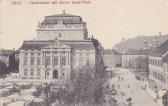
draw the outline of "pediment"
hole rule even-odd
[[[71,47],[70,46],[63,43],[57,40],[55,40],[49,44],[49,45],[43,48],[50,49],[58,49],[60,48],[63,49],[61,48],[66,49],[70,49]]]

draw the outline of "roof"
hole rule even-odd
[[[94,45],[93,46],[93,42],[88,40],[82,41],[67,41],[63,40],[61,41],[62,40],[58,41],[64,44],[69,45],[71,47],[73,48],[71,49],[80,50],[94,50],[96,49]],[[40,50],[47,46],[49,46],[51,44],[53,40],[49,40],[47,41],[24,41],[20,49],[21,50]]]
[[[152,51],[148,54],[151,56],[160,57],[166,52],[164,50],[160,49],[155,49],[151,50]]]
[[[162,58],[163,62],[168,63],[168,54]]]
[[[103,54],[107,54],[116,55],[120,55],[122,54],[113,49],[105,49],[103,52]]]
[[[59,14],[47,16],[45,17],[81,17],[79,16],[70,14],[62,13],[63,14]]]
[[[79,16],[68,14],[63,13],[63,14],[52,15],[50,16],[45,16],[45,18],[43,22],[42,21],[42,26],[50,24],[48,25],[54,25],[60,23],[58,22],[62,22],[62,24],[82,24],[82,18]]]
[[[168,48],[168,40],[167,40],[157,48],[163,50],[165,52],[167,52]]]
[[[0,49],[0,55],[10,55],[14,53],[16,51],[14,50],[6,50],[2,49],[1,51]]]
[[[149,55],[152,56],[161,56],[165,54],[168,50],[168,40],[167,40],[158,47],[152,50]]]
[[[123,54],[125,55],[148,55],[150,51],[149,49],[141,50],[130,49]]]

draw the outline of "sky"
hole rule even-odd
[[[18,49],[22,44],[24,40],[31,40],[36,37],[36,29],[39,22],[43,21],[45,16],[59,14],[64,10],[69,14],[78,15],[82,17],[87,24],[89,35],[90,36],[92,35],[100,41],[104,48],[111,48],[117,43],[121,42],[123,37],[126,39],[135,37],[141,35],[151,36],[156,35],[161,31],[163,35],[168,33],[168,0],[86,0],[92,2],[89,4],[34,4],[30,4],[31,1],[45,1],[43,0],[21,0],[23,5],[12,5],[11,2],[15,0],[0,0],[0,48],[11,49]],[[50,1],[61,1],[59,0],[47,0]],[[61,0],[64,1],[69,1],[67,0]],[[14,1],[20,1],[16,0]],[[73,0],[68,0],[71,1]]]

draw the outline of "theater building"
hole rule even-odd
[[[92,69],[96,69],[96,66],[100,64],[101,54],[101,45],[97,40],[92,37],[93,38],[88,38],[88,34],[86,24],[82,19],[80,16],[71,15],[64,12],[62,13],[64,14],[59,14],[50,16],[46,16],[43,22],[39,23],[38,27],[37,28],[37,38],[33,40],[25,41],[23,43],[20,49],[19,50],[19,72],[21,79],[25,80],[46,81],[50,81],[67,80],[71,77],[70,76],[72,70],[79,71],[79,69],[86,65],[91,67]]]

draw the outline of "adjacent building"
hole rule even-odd
[[[156,49],[152,50],[149,56],[149,73],[150,83],[150,87],[157,92],[162,91],[160,90],[168,89],[168,40],[166,41],[158,47]]]
[[[0,61],[4,63],[6,66],[6,67],[10,67],[13,63],[14,59],[14,54],[15,50],[10,50],[0,49]]]
[[[70,76],[72,70],[79,71],[82,67],[87,66],[91,67],[92,69],[96,69],[96,66],[100,64],[101,56],[101,49],[102,49],[101,45],[97,40],[92,37],[93,38],[88,38],[88,34],[86,24],[82,19],[80,16],[73,15],[67,14],[64,11],[63,14],[52,15],[50,16],[46,16],[43,22],[39,23],[38,27],[37,28],[37,36],[36,40],[24,41],[20,49],[19,50],[19,72],[21,79],[25,80],[29,80],[50,81],[67,80],[71,77]]]
[[[149,55],[150,50],[146,49],[139,50],[129,49],[129,50],[125,52],[122,56],[122,67],[128,69],[132,69],[135,74],[139,77],[144,78],[142,77],[146,78],[148,75],[149,67],[148,63],[149,65],[149,58],[148,53]]]

